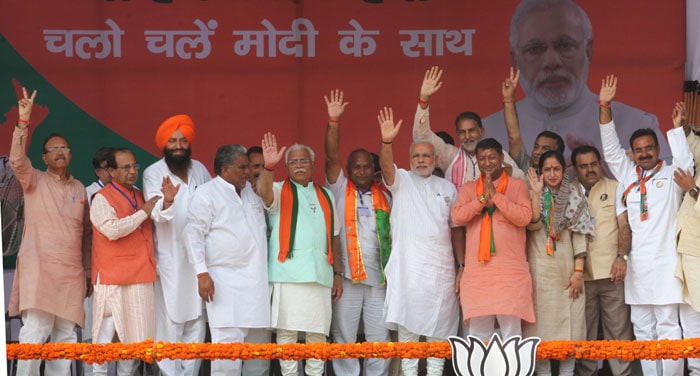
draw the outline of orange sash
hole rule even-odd
[[[344,221],[346,230],[346,238],[347,250],[352,282],[357,283],[367,279],[358,234],[357,201],[357,189],[354,183],[348,180],[346,189]],[[388,253],[390,252],[388,218],[390,211],[389,204],[381,190],[374,182],[370,188],[372,195],[373,210],[375,211],[375,219],[377,223],[377,233],[380,247],[380,265],[382,268],[382,283],[384,280],[384,267],[388,258]]]
[[[481,263],[487,262],[490,258],[491,254],[495,254],[495,244],[493,234],[492,215],[497,206],[493,205],[490,207],[484,207],[482,211],[482,217],[480,233],[478,256],[478,261]],[[507,186],[508,177],[505,171],[503,169],[496,191],[499,193],[504,194]],[[482,174],[477,181],[477,188],[476,193],[477,197],[481,196],[484,192],[484,179]]]
[[[280,250],[278,256],[278,261],[283,262],[288,258],[294,257],[292,253],[294,241],[294,236],[296,231],[298,215],[298,196],[296,187],[288,178],[283,184],[281,192],[280,203],[280,217],[279,240]],[[331,199],[327,193],[317,184],[312,182],[316,191],[318,201],[323,211],[326,227],[328,263],[333,265],[332,245],[332,241],[334,225],[334,220]]]

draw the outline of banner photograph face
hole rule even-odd
[[[483,117],[487,137],[496,137],[508,149],[502,117],[501,85],[513,64],[522,71],[517,98],[526,149],[531,150],[537,132],[550,129],[565,138],[568,149],[584,143],[599,144],[597,97],[601,80],[607,73],[619,76],[616,100],[628,106],[613,107],[613,116],[619,113],[625,128],[648,126],[668,130],[674,102],[681,100],[685,54],[685,1],[654,2],[633,0],[580,2],[580,10],[568,3],[543,8],[540,3],[524,10],[511,31],[511,20],[520,1],[383,0],[262,0],[258,1],[190,0],[76,0],[72,1],[26,0],[0,0],[0,104],[3,116],[0,127],[0,155],[7,155],[17,114],[17,100],[23,86],[38,93],[32,116],[32,140],[28,153],[35,166],[41,169],[41,140],[52,132],[66,134],[73,147],[72,173],[87,185],[95,179],[91,164],[92,154],[101,146],[127,146],[135,149],[138,162],[145,167],[163,155],[153,140],[159,124],[174,114],[189,114],[197,127],[191,155],[211,169],[215,149],[222,144],[259,145],[264,132],[274,132],[280,145],[307,144],[317,151],[316,179],[321,180],[327,111],[323,96],[338,88],[349,103],[341,122],[341,155],[361,146],[377,152],[380,140],[377,115],[381,107],[390,106],[404,125],[394,145],[398,166],[407,167],[412,125],[424,72],[435,64],[444,70],[442,87],[430,100],[430,125],[434,131],[446,131],[455,137],[454,118],[463,111],[474,111]],[[628,145],[624,130],[620,135],[622,145]]]

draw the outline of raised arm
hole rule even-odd
[[[672,113],[672,118],[673,128],[684,127],[684,132],[687,137],[690,133],[690,129],[689,125],[687,121],[687,112],[686,107],[684,102],[677,102]]]
[[[328,182],[334,184],[338,179],[342,166],[339,150],[339,144],[340,140],[339,131],[339,121],[348,103],[343,101],[343,92],[337,89],[330,92],[330,99],[324,95],[324,99],[327,105],[328,114],[329,118],[326,133],[325,143],[326,161],[325,171]]]
[[[14,130],[10,151],[9,160],[15,174],[22,185],[23,189],[27,190],[29,186],[33,186],[35,177],[30,160],[26,155],[26,149],[28,142],[28,128],[30,124],[30,118],[34,101],[36,97],[37,91],[33,91],[31,96],[29,96],[26,88],[22,88],[23,97],[18,102],[19,119]]]
[[[673,165],[676,167],[688,171],[692,176],[694,173],[694,157],[687,140],[687,134],[683,128],[682,124],[686,121],[686,110],[683,102],[676,103],[672,112],[673,129],[667,131],[667,137],[673,159]]]
[[[263,156],[265,165],[263,170],[258,179],[257,186],[258,194],[262,199],[264,204],[269,207],[273,203],[274,195],[272,185],[274,178],[274,169],[284,155],[285,147],[280,150],[277,149],[277,143],[275,135],[269,132],[264,135],[262,142]]]
[[[616,92],[617,81],[617,77],[613,75],[607,75],[602,81],[601,88],[599,96],[599,124],[605,124],[610,123],[612,119],[611,103],[615,96]]]
[[[414,118],[413,131],[412,130],[413,141],[429,142],[434,146],[436,154],[438,158],[438,165],[443,171],[447,169],[450,163],[458,152],[459,148],[453,145],[448,144],[431,129],[430,122],[430,117],[428,104],[430,97],[438,91],[442,85],[441,79],[443,71],[435,66],[426,71],[421,87],[419,101]]]
[[[438,66],[434,66],[427,70],[426,72],[421,86],[419,98],[419,103],[420,107],[424,110],[428,108],[428,104],[431,96],[436,93],[440,89],[442,85],[441,78],[443,72]]]
[[[398,133],[403,120],[401,120],[394,124],[393,115],[393,109],[385,107],[380,112],[377,118],[380,126],[382,143],[381,144],[379,156],[381,169],[384,180],[388,186],[393,186],[396,172],[394,165],[393,154],[393,141]]]
[[[542,226],[542,216],[540,210],[540,195],[544,188],[543,178],[540,174],[539,176],[534,168],[530,167],[528,170],[528,179],[532,190],[531,192],[531,220],[527,227],[528,230],[532,231],[540,229]]]
[[[614,177],[619,181],[624,180],[627,173],[633,170],[635,166],[634,162],[627,156],[625,149],[621,146],[620,141],[614,126],[610,104],[615,97],[617,84],[617,78],[613,75],[608,75],[602,81],[599,98],[599,117],[603,156]]]
[[[515,97],[520,71],[515,71],[511,66],[509,77],[505,79],[502,85],[502,89],[504,112],[505,123],[509,141],[509,153],[512,158],[517,158],[524,148],[524,144],[521,135],[515,102]]]

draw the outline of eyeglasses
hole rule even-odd
[[[312,162],[308,159],[294,159],[296,160],[291,160],[286,163],[291,166],[298,165],[307,165],[311,163]]]
[[[536,61],[543,57],[549,48],[551,48],[560,56],[564,58],[570,58],[576,55],[579,49],[580,42],[570,38],[562,38],[550,44],[542,42],[532,42],[520,47],[521,53],[527,61]]]
[[[59,151],[63,152],[64,153],[70,153],[71,149],[71,148],[66,146],[63,146],[59,147],[52,147],[47,149],[47,153],[55,153]]]
[[[137,171],[140,169],[140,164],[137,163],[132,165],[127,165],[119,167],[117,168],[120,169],[121,169],[127,172],[131,171],[133,169]]]

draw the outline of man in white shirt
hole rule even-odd
[[[392,253],[386,268],[387,288],[384,311],[385,320],[389,328],[398,330],[399,342],[417,342],[422,335],[429,342],[440,341],[457,334],[459,318],[459,307],[457,297],[458,284],[456,270],[464,267],[464,251],[460,249],[457,240],[463,232],[455,231],[450,218],[450,210],[457,197],[457,192],[453,184],[432,174],[439,159],[432,144],[425,142],[413,143],[410,153],[411,172],[397,168],[394,163],[392,143],[398,132],[401,122],[394,124],[392,110],[385,107],[377,117],[381,128],[382,142],[380,152],[380,162],[385,185],[392,194]],[[427,358],[427,376],[442,376],[445,359]],[[418,372],[418,359],[402,359],[402,373],[407,376],[416,376]]]
[[[339,122],[347,104],[343,100],[343,93],[336,89],[326,100],[329,118],[326,133],[326,186],[332,191],[341,218],[340,249],[343,267],[341,273],[344,294],[342,298],[333,304],[333,321],[331,330],[335,343],[356,343],[361,319],[363,324],[365,340],[369,342],[388,342],[390,337],[382,316],[386,290],[384,271],[391,247],[391,238],[389,224],[390,207],[388,197],[374,180],[374,163],[371,155],[366,149],[358,149],[351,152],[347,161],[347,177],[343,173],[339,151],[340,145]],[[334,372],[339,375],[356,376],[362,374],[359,359],[334,359],[333,364]],[[387,375],[390,363],[387,359],[369,358],[364,360],[364,375]]]
[[[178,204],[173,218],[162,216],[163,206],[169,204],[161,199],[155,205],[152,216],[155,224],[156,258],[158,262],[155,286],[156,341],[191,343],[204,341],[205,335],[205,319],[202,308],[203,303],[198,294],[195,269],[189,262],[182,234],[186,223],[190,197],[198,187],[211,179],[210,174],[201,162],[191,159],[191,146],[194,141],[195,125],[188,115],[176,115],[163,122],[156,133],[156,142],[159,149],[163,151],[164,158],[147,167],[143,174],[144,194],[149,199],[159,194],[159,188],[163,177],[169,177],[173,183],[181,186],[177,196]],[[167,376],[196,376],[202,360],[173,360],[165,359],[158,362],[161,373]]]
[[[197,273],[199,295],[206,303],[208,317],[212,335],[212,343],[250,342],[249,333],[256,331],[266,332],[270,324],[270,294],[268,285],[266,225],[262,200],[252,189],[249,179],[250,170],[245,148],[239,145],[225,145],[218,148],[214,161],[214,170],[217,175],[214,179],[200,186],[190,201],[188,222],[185,228],[185,240],[190,259]],[[212,362],[211,375],[241,375],[241,360],[218,360]]]
[[[683,130],[674,124],[674,129],[668,130],[667,135],[673,156],[673,164],[669,165],[659,158],[659,145],[654,131],[648,128],[637,129],[630,138],[634,161],[630,159],[621,145],[616,132],[610,104],[616,93],[617,78],[609,75],[603,81],[599,99],[600,109],[599,121],[604,156],[612,173],[624,189],[621,202],[627,206],[629,224],[632,231],[632,242],[628,258],[627,273],[625,277],[625,303],[630,304],[631,318],[636,340],[680,339],[679,310],[683,302],[681,281],[673,277],[678,260],[674,238],[676,220],[684,191],[673,181],[676,168],[688,171],[693,169],[693,157],[685,138]],[[641,360],[644,375],[683,375],[683,360],[665,359],[661,361]],[[681,116],[680,111],[674,109],[673,118]]]

